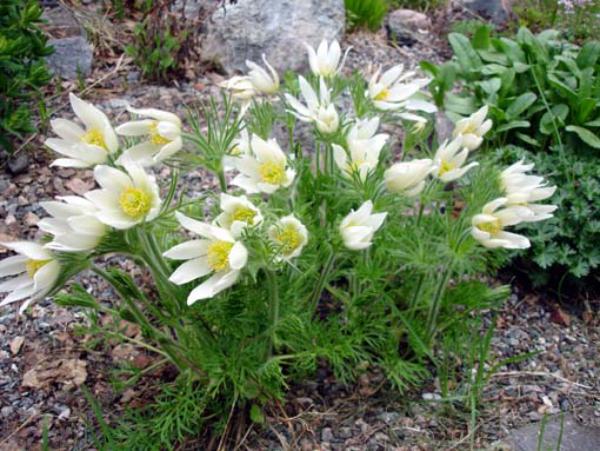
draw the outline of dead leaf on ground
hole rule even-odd
[[[11,340],[11,341],[9,345],[10,347],[11,352],[13,355],[17,355],[21,349],[22,346],[24,342],[24,337],[22,336],[18,336]]]
[[[86,362],[78,359],[59,359],[57,360],[49,360],[41,362],[40,364],[26,372],[23,377],[22,386],[37,389],[49,387],[53,383],[58,383],[63,384],[66,389],[82,385],[85,381],[87,377]]]
[[[571,322],[571,316],[559,307],[556,307],[552,312],[550,318],[552,321],[558,324],[568,327]]]

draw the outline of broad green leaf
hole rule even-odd
[[[469,115],[475,111],[477,107],[475,100],[471,97],[459,97],[457,94],[447,93],[445,101],[446,109],[449,111],[463,115]]]
[[[600,149],[600,138],[595,134],[589,130],[583,127],[572,125],[566,126],[566,130],[577,134],[580,139],[593,148]]]
[[[592,41],[587,43],[581,48],[576,60],[577,64],[580,69],[583,69],[595,66],[596,63],[600,55],[600,42]]]
[[[513,67],[516,73],[523,73],[529,70],[531,66],[528,64],[523,63],[519,62],[514,62]]]
[[[513,40],[506,38],[502,38],[498,41],[493,41],[495,46],[497,45],[509,59],[513,64],[518,62],[523,63],[527,63],[526,56],[524,52],[519,44]]]
[[[550,112],[547,111],[542,117],[540,121],[540,131],[544,134],[548,135],[552,133],[554,129],[553,118],[555,119],[557,127],[562,127],[567,116],[569,112],[569,107],[565,104],[559,104],[552,107]]]
[[[592,121],[585,123],[585,126],[588,127],[600,127],[600,117]]]
[[[521,133],[516,133],[516,136],[523,141],[535,147],[539,147],[540,145],[540,143],[538,141],[531,137],[525,134]]]
[[[491,63],[495,63],[506,66],[509,64],[509,59],[502,53],[493,51],[483,50],[478,50],[477,52],[483,61]]]
[[[501,95],[505,95],[512,91],[514,87],[514,81],[516,74],[513,69],[507,69],[504,73],[500,75],[501,83]]]
[[[483,66],[480,72],[484,75],[494,75],[501,74],[508,70],[508,68],[504,66],[497,64],[490,64]]]
[[[481,89],[489,95],[496,93],[500,89],[501,85],[501,81],[500,78],[490,78],[492,79],[485,80],[481,82],[477,83],[481,88]]]
[[[577,118],[577,122],[580,123],[585,122],[589,117],[595,108],[596,106],[596,100],[591,98],[584,98],[579,101],[578,105]]]
[[[567,85],[561,81],[553,74],[549,74],[547,79],[551,86],[558,90],[561,95],[569,100],[569,102],[576,103],[578,100],[578,94],[574,91]]]
[[[531,106],[537,99],[537,95],[532,92],[526,92],[518,97],[510,104],[506,110],[507,116],[512,118],[517,117]]]
[[[463,71],[468,72],[479,69],[482,64],[481,60],[471,45],[467,37],[458,33],[450,33],[448,37],[450,44]]]
[[[471,41],[474,48],[480,50],[489,48],[491,44],[490,37],[491,28],[488,24],[484,24],[476,29]]]
[[[504,132],[512,129],[519,128],[529,128],[531,124],[530,123],[529,121],[512,121],[497,128],[496,132]]]

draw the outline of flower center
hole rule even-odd
[[[232,221],[239,221],[247,223],[252,225],[255,215],[256,217],[256,212],[248,207],[240,206],[235,209],[232,215]]]
[[[440,165],[439,172],[438,171],[439,176],[441,176],[450,171],[454,169],[455,169],[456,165],[453,163],[446,161],[442,161]]]
[[[390,93],[389,89],[385,88],[383,88],[374,98],[374,100],[379,101],[384,101],[386,100],[390,97]]]
[[[481,230],[490,234],[491,235],[495,235],[501,231],[502,227],[499,219],[495,219],[494,221],[491,221],[480,224],[477,227]]]
[[[30,278],[33,278],[37,271],[51,261],[52,260],[38,260],[30,259],[25,263],[26,271]]]
[[[221,241],[215,241],[210,244],[207,251],[207,257],[209,266],[215,271],[223,271],[229,267],[229,254],[233,246],[233,243],[225,241],[219,240]]]
[[[284,255],[288,255],[298,248],[302,242],[302,237],[295,226],[289,224],[280,228],[275,235],[274,238],[278,243],[281,247],[281,251]]]
[[[278,185],[282,183],[285,179],[285,168],[284,164],[271,161],[262,163],[259,167],[259,174],[262,181],[274,185]]]
[[[97,128],[92,128],[85,133],[80,139],[87,144],[94,145],[102,148],[107,150],[107,146],[105,142],[104,137],[101,131]]]
[[[150,211],[152,202],[152,196],[141,189],[132,187],[129,187],[122,191],[119,197],[119,204],[123,212],[128,216],[134,219],[138,219],[146,215]]]
[[[160,134],[158,130],[158,124],[159,123],[155,122],[150,125],[150,138],[152,143],[156,145],[163,145],[167,144],[171,141],[161,135]]]
[[[477,134],[478,127],[477,124],[476,124],[472,122],[468,122],[465,127],[461,132],[462,135],[473,134]]]

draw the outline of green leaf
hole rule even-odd
[[[465,72],[469,72],[473,70],[479,69],[482,65],[481,59],[471,45],[467,37],[458,33],[450,33],[448,37],[451,46],[461,67]]]
[[[506,110],[506,116],[513,118],[517,117],[531,106],[537,99],[537,95],[532,92],[526,92],[518,97],[510,104]]]
[[[600,138],[595,134],[589,130],[583,127],[572,125],[568,125],[565,130],[576,133],[580,139],[593,148],[600,149]]]
[[[598,118],[594,120],[586,123],[584,125],[587,127],[600,127],[600,118]]]
[[[516,133],[516,136],[523,141],[535,147],[540,147],[540,143],[536,140],[528,135],[521,133]]]
[[[250,409],[250,418],[252,422],[259,424],[264,424],[265,422],[265,418],[262,412],[262,410],[258,405],[254,404],[253,403]]]
[[[540,121],[540,131],[544,134],[548,135],[552,133],[554,129],[553,118],[557,121],[556,126],[560,127],[564,125],[564,121],[569,113],[569,107],[565,104],[559,104],[552,107],[550,112],[547,111],[542,117]]]
[[[531,124],[527,121],[523,120],[524,121],[513,121],[503,125],[499,127],[496,131],[498,132],[502,132],[517,128],[529,128]]]
[[[576,62],[579,68],[582,69],[595,66],[596,63],[600,55],[600,42],[592,41],[585,44],[580,50],[579,54],[577,55]]]
[[[500,78],[490,78],[492,79],[485,80],[477,83],[481,88],[483,91],[489,95],[493,94],[499,91],[502,83],[501,82]]]
[[[491,27],[487,23],[477,28],[472,38],[472,44],[475,49],[486,49],[491,46],[491,42],[490,37]]]
[[[447,93],[445,100],[446,109],[451,112],[457,113],[463,115],[469,115],[474,112],[477,108],[476,102],[473,97],[461,97],[455,94]]]

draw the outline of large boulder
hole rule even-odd
[[[473,12],[486,18],[498,25],[503,25],[507,23],[511,15],[511,8],[512,0],[459,0],[459,3]]]
[[[47,63],[52,72],[64,79],[73,80],[80,76],[87,77],[91,72],[93,56],[93,51],[92,47],[83,36],[73,36],[64,38],[48,40],[48,45],[54,48],[54,53],[47,57]]]
[[[302,70],[307,64],[306,52],[302,42],[315,46],[323,39],[342,39],[345,23],[345,15],[344,0],[238,0],[234,3],[226,3],[214,12],[207,23],[205,36],[203,40],[202,57],[222,67],[226,73],[231,74],[237,71],[246,71],[245,63],[247,59],[259,62],[263,53],[274,67],[281,72],[287,70]]]
[[[386,26],[390,38],[402,44],[410,45],[419,40],[419,35],[426,36],[431,26],[431,22],[427,15],[410,9],[397,9],[389,14],[386,19]]]

